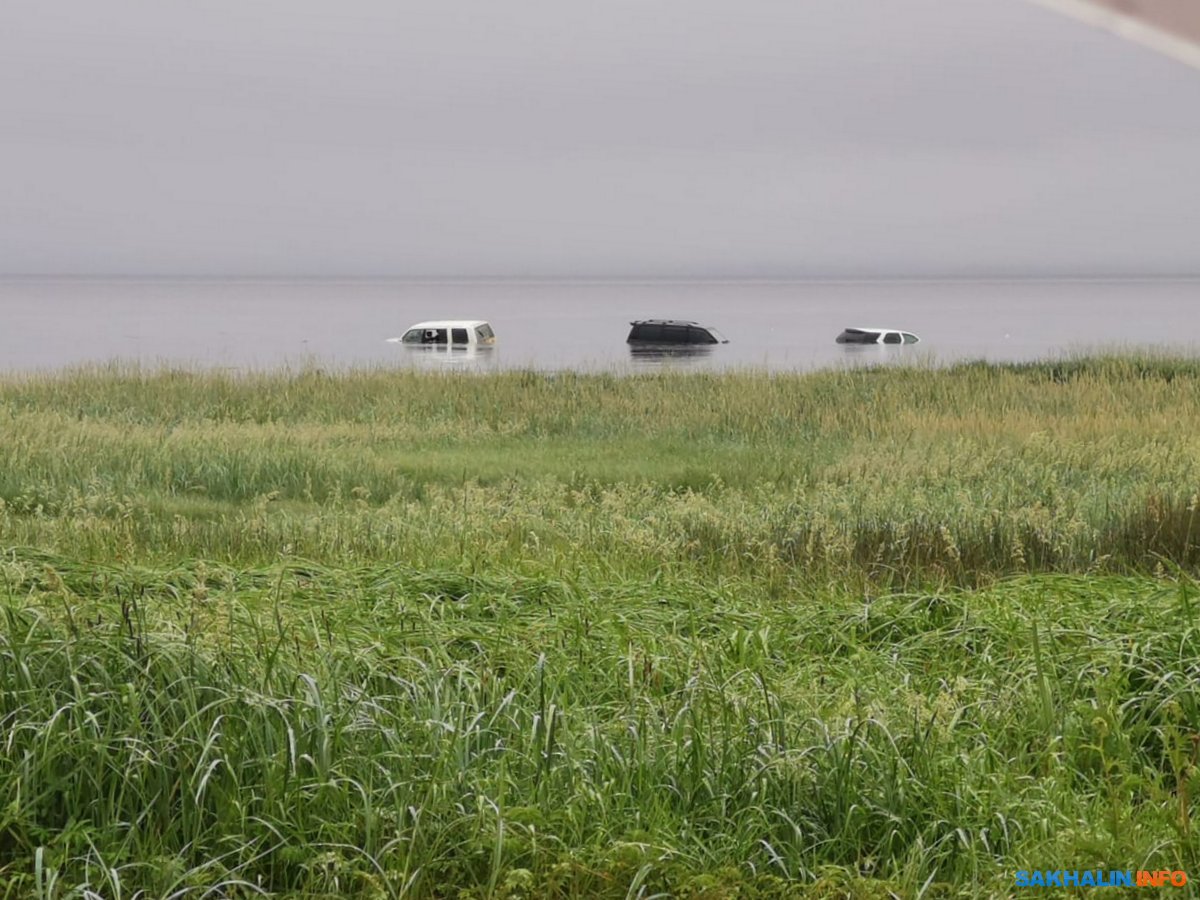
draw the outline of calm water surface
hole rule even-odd
[[[650,367],[722,368],[752,366],[783,370],[902,360],[1028,360],[1084,350],[1154,346],[1200,354],[1196,324],[1200,307],[1200,281],[1104,282],[687,283],[476,283],[205,281],[26,281],[0,281],[0,370],[32,370],[114,360],[224,367],[402,365],[442,368],[640,369]],[[686,354],[638,354],[624,342],[634,318],[684,318],[719,328],[731,343]],[[417,321],[444,318],[489,319],[499,336],[496,347],[476,350],[409,348],[386,342]],[[884,326],[916,332],[923,342],[912,346],[843,346],[833,341],[843,326]]]

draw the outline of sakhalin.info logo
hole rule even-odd
[[[1188,882],[1188,876],[1184,871],[1158,870],[1020,870],[1015,875],[1015,887],[1064,887],[1068,886],[1085,887],[1184,887]]]

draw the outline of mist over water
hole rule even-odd
[[[517,368],[637,371],[663,367],[697,369],[749,367],[789,370],[896,361],[985,359],[1016,362],[1076,352],[1150,347],[1200,353],[1196,329],[1200,281],[1089,281],[801,283],[483,283],[203,281],[75,281],[31,280],[0,282],[0,371],[25,371],[118,360],[156,364],[239,368],[386,365],[488,370]],[[718,328],[729,344],[668,352],[640,351],[625,343],[631,319],[680,317]],[[387,342],[420,320],[474,318],[490,320],[499,338],[494,349],[410,348]],[[912,346],[837,345],[833,339],[846,326],[886,327],[917,332],[922,342]]]

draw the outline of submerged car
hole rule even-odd
[[[840,344],[911,344],[919,342],[919,337],[912,333],[895,329],[879,328],[845,328],[835,341]]]
[[[481,320],[446,320],[423,322],[412,325],[400,338],[390,338],[390,342],[411,345],[493,345],[496,339],[492,328],[488,322]]]
[[[627,344],[709,344],[728,343],[728,340],[715,329],[691,321],[677,320],[649,319],[631,322],[631,330],[627,338]]]

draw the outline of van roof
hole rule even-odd
[[[472,328],[488,324],[485,320],[436,320],[432,321],[420,322],[410,326],[408,330],[419,329],[446,328]]]

